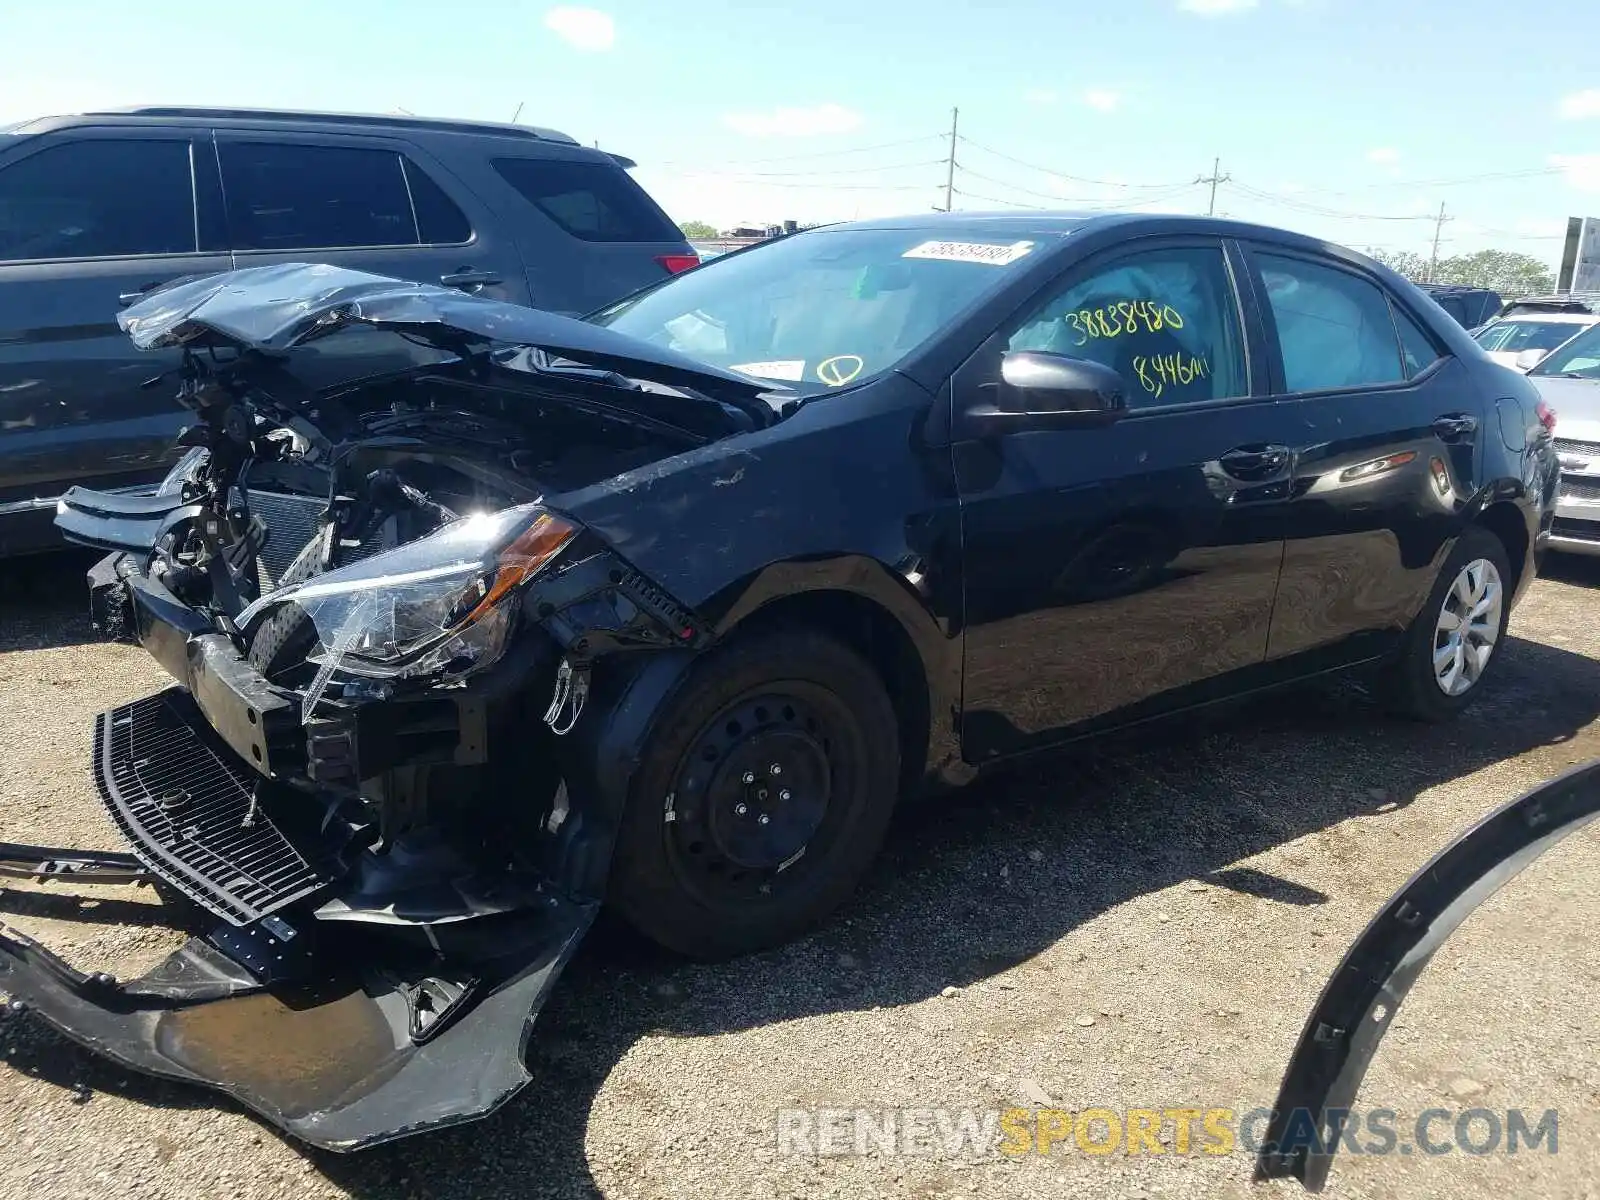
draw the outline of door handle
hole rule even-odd
[[[1289,447],[1278,445],[1258,445],[1234,448],[1222,454],[1218,460],[1224,472],[1236,479],[1248,482],[1262,482],[1278,477],[1288,469],[1292,461],[1292,452]]]
[[[1448,442],[1462,439],[1476,432],[1478,425],[1477,419],[1471,415],[1456,413],[1438,417],[1432,424],[1432,428],[1441,440]]]
[[[445,286],[476,290],[485,285],[497,284],[501,282],[501,276],[491,271],[480,271],[464,267],[453,273],[448,273],[440,276],[440,283]]]

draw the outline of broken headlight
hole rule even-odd
[[[578,528],[573,522],[534,504],[458,520],[425,538],[269,594],[245,610],[237,620],[241,629],[251,629],[259,615],[292,603],[314,624],[319,644],[309,657],[322,668],[306,703],[312,705],[333,671],[380,680],[442,676],[459,678],[493,664],[503,653],[512,627],[513,605],[507,602],[572,539]]]

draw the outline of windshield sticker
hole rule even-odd
[[[1006,266],[1026,256],[1034,247],[1034,241],[1019,241],[1007,244],[971,243],[933,240],[922,243],[904,252],[901,258],[927,259],[979,263],[998,266]]]
[[[818,380],[831,387],[843,386],[854,380],[864,369],[864,361],[859,355],[845,354],[831,357],[818,364],[816,374]]]
[[[732,365],[731,369],[754,377],[792,382],[801,382],[804,377],[806,364],[804,360],[778,360]]]
[[[1179,330],[1184,328],[1185,320],[1172,306],[1145,300],[1115,302],[1092,310],[1084,309],[1064,314],[1063,318],[1075,335],[1074,345],[1081,346],[1095,339],[1109,339],[1144,332],[1156,332],[1166,329]]]

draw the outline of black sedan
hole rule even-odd
[[[121,322],[140,347],[183,347],[192,451],[155,496],[69,493],[56,520],[70,538],[111,552],[90,575],[98,621],[149,648],[180,686],[102,716],[95,772],[132,857],[11,847],[13,871],[157,876],[215,915],[218,930],[134,984],[81,976],[32,943],[0,936],[4,988],[71,1034],[132,1067],[223,1087],[306,1141],[345,1150],[484,1113],[528,1080],[519,1049],[528,1024],[602,900],[663,946],[704,958],[754,951],[813,928],[852,892],[878,849],[898,796],[1097,733],[1343,668],[1365,667],[1397,710],[1430,720],[1458,713],[1493,675],[1511,607],[1532,581],[1556,476],[1548,413],[1530,382],[1497,366],[1424,294],[1360,255],[1278,230],[1187,217],[958,215],[869,222],[805,232],[714,261],[579,322],[453,291],[320,266],[270,266],[178,285],[127,309]],[[388,376],[319,389],[296,373],[304,355],[333,354],[350,331],[424,344],[423,364]],[[258,1056],[220,1045],[248,1017],[280,1031]],[[322,1066],[283,1045],[326,1045],[352,1041]]]

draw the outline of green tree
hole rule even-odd
[[[1520,253],[1489,249],[1470,254],[1455,256],[1441,260],[1434,274],[1434,281],[1488,288],[1508,297],[1553,292],[1555,284],[1553,275],[1545,263],[1534,257]]]
[[[679,223],[679,228],[685,237],[689,239],[706,239],[718,237],[718,230],[706,222],[692,220]]]
[[[1429,261],[1424,256],[1410,251],[1391,251],[1375,250],[1370,252],[1370,257],[1392,269],[1402,276],[1415,282],[1426,281]]]

